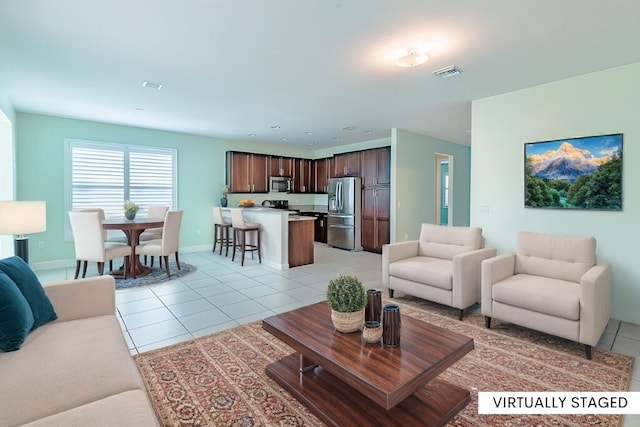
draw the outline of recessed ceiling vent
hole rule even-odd
[[[462,71],[456,66],[452,65],[435,71],[432,73],[439,77],[444,79],[447,78],[460,74],[461,74]]]
[[[146,87],[152,89],[158,90],[162,89],[164,85],[160,83],[156,83],[148,81],[144,81],[142,85],[144,87]]]

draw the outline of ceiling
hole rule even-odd
[[[399,128],[466,145],[471,143],[471,101],[540,84],[640,61],[640,24],[640,3],[636,0],[538,0],[534,1],[486,0],[435,1],[431,0],[181,0],[17,0],[0,2],[0,98],[8,99],[15,110],[203,135],[235,140],[251,140],[322,148],[388,137],[392,128]],[[426,64],[412,68],[399,68],[393,61],[405,48],[425,48],[430,58]],[[446,80],[433,75],[432,71],[454,64],[464,72]],[[165,85],[160,91],[142,86],[144,80]]]

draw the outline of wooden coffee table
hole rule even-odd
[[[345,334],[335,331],[330,321],[330,309],[325,301],[264,319],[262,325],[264,329],[293,348],[298,352],[266,366],[266,374],[289,392],[327,424],[337,426],[391,425],[406,426],[442,426],[470,402],[470,392],[435,377],[474,348],[472,339],[439,327],[402,315],[401,338],[400,347],[385,348],[380,344],[365,344],[360,332]]]

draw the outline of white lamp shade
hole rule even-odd
[[[0,234],[13,235],[18,235],[42,232],[46,230],[46,202],[42,201],[0,201]]]

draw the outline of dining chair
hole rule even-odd
[[[164,218],[166,213],[169,209],[169,206],[161,205],[148,205],[147,216],[149,218]],[[146,230],[140,234],[139,239],[141,241],[148,241],[162,238],[162,227],[157,227],[155,228],[151,228]]]
[[[114,241],[109,242],[108,230],[104,229],[102,231],[103,242],[104,241],[106,245],[111,246],[120,245],[118,244],[125,243],[121,239]],[[105,220],[105,211],[101,208],[85,208],[78,211],[83,212],[98,212],[101,222]],[[109,268],[111,272],[113,269],[113,260],[109,260]]]
[[[170,276],[169,261],[168,259],[170,254],[175,253],[175,258],[178,270],[181,269],[179,261],[179,238],[181,223],[183,215],[183,211],[166,211],[161,239],[156,239],[142,243],[136,247],[136,254],[140,255],[151,256],[151,265],[153,265],[154,256],[163,257],[166,271],[168,277]]]
[[[150,228],[141,233],[139,237],[139,242],[146,242],[162,238],[162,227],[158,227],[154,228]],[[149,205],[147,211],[147,218],[165,218],[165,213],[169,210],[169,206],[161,205]],[[147,257],[145,254],[144,259],[144,265],[147,265]]]
[[[68,214],[73,233],[76,258],[76,266],[74,279],[78,279],[81,262],[83,262],[83,271],[82,278],[86,277],[87,263],[96,261],[99,275],[103,275],[104,271],[104,263],[110,260],[110,270],[112,271],[112,260],[118,258],[124,258],[124,265],[125,279],[128,269],[128,265],[131,248],[129,245],[118,243],[105,243],[101,215],[100,211],[95,210],[91,211],[69,211]]]

